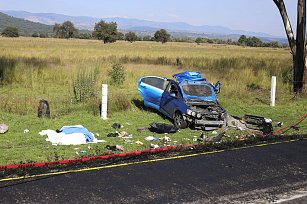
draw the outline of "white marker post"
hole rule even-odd
[[[102,98],[101,113],[101,118],[104,120],[108,119],[107,118],[107,103],[108,89],[108,85],[106,84],[102,84]]]
[[[271,85],[271,95],[270,106],[273,106],[274,108],[275,104],[276,90],[276,76],[272,76]]]

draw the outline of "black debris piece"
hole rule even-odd
[[[162,123],[151,123],[150,126],[149,130],[152,132],[159,133],[157,134],[166,133],[174,133],[178,131],[178,128],[172,125],[170,125]]]
[[[111,126],[115,129],[120,129],[121,128],[121,124],[117,123],[115,123]]]
[[[118,137],[119,135],[119,133],[115,132],[116,133],[111,133],[107,134],[107,137]]]
[[[273,129],[272,124],[271,122],[267,122],[266,119],[266,118],[258,116],[248,115],[246,115],[243,117],[243,121],[246,123],[246,127],[250,129],[262,131],[265,135],[272,133]]]
[[[282,127],[283,126],[283,122],[277,122],[276,126],[278,127]]]
[[[116,151],[116,149],[117,151],[116,146],[105,145],[107,146],[105,148],[109,150]]]

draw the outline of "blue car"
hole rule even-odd
[[[219,82],[214,85],[208,82],[206,78],[203,78],[199,72],[184,72],[173,75],[174,79],[170,79],[156,76],[148,76],[140,78],[138,82],[138,90],[144,101],[144,105],[159,111],[166,116],[173,120],[176,127],[183,129],[189,126],[189,125],[194,128],[206,130],[212,130],[226,126],[226,118],[227,114],[223,107],[218,104],[217,93],[218,93],[222,84]]]

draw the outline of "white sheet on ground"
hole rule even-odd
[[[75,145],[86,144],[90,143],[86,141],[86,138],[84,134],[82,133],[71,133],[73,134],[57,133],[56,131],[48,129],[49,130],[43,130],[40,132],[38,133],[42,136],[48,135],[47,136],[46,141],[48,141],[52,143],[54,145]],[[94,137],[94,138],[93,142],[89,142],[92,143],[103,142]]]

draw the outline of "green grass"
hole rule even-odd
[[[12,39],[0,37],[0,122],[9,125],[9,132],[0,136],[0,165],[5,164],[35,161],[49,161],[59,159],[67,159],[79,157],[75,151],[87,150],[84,156],[93,155],[99,155],[108,153],[104,146],[118,144],[123,145],[126,151],[149,148],[150,142],[146,142],[143,138],[154,134],[148,131],[143,133],[136,132],[136,128],[147,127],[153,122],[165,122],[171,124],[169,120],[162,117],[158,114],[142,107],[140,97],[137,92],[137,81],[141,76],[154,75],[170,77],[175,73],[188,70],[199,71],[210,81],[222,80],[223,85],[219,98],[220,102],[230,114],[240,116],[247,114],[261,115],[273,119],[274,124],[280,121],[285,124],[289,124],[307,112],[307,96],[294,96],[291,92],[291,56],[288,49],[256,48],[247,48],[225,45],[200,45],[185,43],[172,43],[138,42],[134,43],[122,42],[107,44],[92,40],[72,40],[50,39],[22,38]],[[88,145],[74,146],[52,146],[45,138],[37,133],[45,129],[58,129],[65,125],[75,125],[80,123],[95,134],[99,134],[98,138],[109,142]],[[100,91],[102,83],[109,83],[108,71],[116,61],[123,64],[127,73],[126,79],[122,85],[109,85],[109,119],[104,121],[99,118]],[[91,89],[91,98],[83,102],[76,102],[73,90],[74,82],[85,78],[80,77],[80,73],[95,73],[90,70],[97,70],[97,76],[89,78],[95,80],[95,85]],[[181,144],[198,143],[192,140],[202,132],[197,130],[186,129],[174,134],[169,134],[172,140],[169,144]],[[106,135],[114,130],[111,126],[114,122],[118,122],[125,126],[122,130],[133,135],[133,145],[118,138],[107,138]],[[51,109],[51,119],[40,119],[36,118],[39,99],[48,99]],[[277,96],[276,107],[269,107],[270,85],[270,79],[272,75],[277,75]],[[300,130],[289,130],[286,134],[302,134],[307,132],[307,120],[299,124]],[[230,131],[225,140],[235,138],[243,133],[239,131]],[[136,141],[144,142],[143,146],[135,145]],[[176,66],[178,59],[182,62],[182,66]],[[30,133],[24,134],[24,129],[29,129]]]

